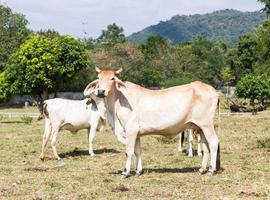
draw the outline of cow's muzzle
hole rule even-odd
[[[97,94],[98,97],[103,98],[107,95],[105,95],[105,90],[103,89],[98,89]]]

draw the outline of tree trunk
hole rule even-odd
[[[255,102],[254,104],[255,99],[254,98],[250,98],[250,105],[253,106],[254,106]]]

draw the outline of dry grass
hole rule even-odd
[[[43,131],[44,121],[34,121],[30,124],[7,122],[0,122],[0,199],[130,199],[252,199],[270,199],[270,112],[266,111],[255,116],[222,116],[222,131],[219,135],[221,142],[221,158],[223,171],[213,177],[202,176],[196,173],[201,161],[199,157],[189,158],[182,154],[176,154],[176,143],[164,144],[153,136],[142,137],[144,175],[137,177],[132,176],[124,180],[120,179],[119,173],[123,166],[125,159],[125,147],[117,141],[115,137],[109,129],[97,134],[94,143],[94,148],[97,156],[93,158],[88,156],[87,147],[87,136],[86,131],[81,131],[75,135],[65,131],[61,132],[58,139],[58,152],[63,159],[59,161],[53,160],[50,145],[47,146],[45,161],[40,161],[39,156]],[[134,170],[135,161],[132,166]]]

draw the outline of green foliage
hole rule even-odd
[[[270,16],[270,0],[257,0],[260,2],[265,4],[265,7],[261,10],[265,11],[268,17]]]
[[[167,21],[162,21],[156,25],[150,26],[140,31],[129,36],[128,39],[133,42],[141,43],[145,41],[151,35],[159,35],[163,37],[168,38],[175,44],[190,41],[193,37],[203,35],[208,37],[212,41],[224,40],[231,41],[233,45],[237,44],[239,36],[247,33],[251,31],[254,27],[259,25],[266,17],[264,13],[256,12],[243,12],[235,10],[223,10],[219,11],[216,11],[210,14],[181,16],[178,15],[173,17]]]
[[[181,85],[187,84],[192,82],[196,80],[193,79],[195,78],[191,76],[193,75],[187,74],[183,74],[181,75],[177,78],[168,79],[162,82],[162,86],[166,88],[169,87],[171,87]]]
[[[23,44],[17,52],[13,54],[5,71],[7,79],[11,86],[10,90],[13,93],[31,93],[40,95],[43,91],[49,90],[56,91],[60,89],[62,85],[69,81],[72,81],[73,76],[78,73],[78,71],[87,67],[88,63],[85,52],[85,48],[84,44],[70,36],[56,36],[52,38],[41,35],[34,35]]]
[[[139,76],[137,81],[141,84],[147,87],[151,87],[160,86],[161,82],[161,77],[159,72],[152,68],[145,68],[147,69],[143,69],[143,70],[140,74],[140,76]]]
[[[103,45],[110,47],[116,45],[114,44],[122,43],[126,42],[127,39],[123,33],[123,28],[121,27],[119,27],[114,23],[110,25],[108,25],[106,30],[102,30],[102,34],[98,37],[97,42]]]
[[[3,72],[1,73],[0,74],[0,102],[4,102],[6,99],[7,101],[7,99],[9,95],[9,85],[6,79],[4,72]]]
[[[240,37],[240,40],[235,53],[235,56],[232,57],[231,67],[236,77],[236,80],[238,80],[246,74],[250,74],[252,73],[258,75],[265,75],[270,76],[270,67],[269,69],[270,61],[270,52],[269,48],[270,44],[270,19],[267,19],[257,28],[248,34]]]
[[[235,59],[233,62],[233,69],[235,73],[236,77],[237,81],[238,80],[243,76],[246,74],[253,73],[254,71],[253,67],[255,63],[257,60],[256,50],[257,48],[257,42],[255,37],[253,34],[249,33],[249,34],[241,36],[238,43],[237,50],[236,54]]]
[[[221,76],[225,84],[229,84],[234,78],[232,70],[228,67],[223,67],[221,70]]]
[[[27,27],[28,22],[22,14],[12,12],[12,11],[9,7],[2,5],[0,5],[0,65],[4,65],[7,63],[9,56],[19,48],[20,44],[21,44],[28,38],[31,33],[31,32]]]
[[[246,98],[250,98],[252,102],[253,101],[256,99],[262,102],[268,98],[270,97],[270,78],[266,76],[258,75],[247,75],[240,79],[240,80],[237,84],[236,89],[236,93],[238,96],[239,97]]]
[[[166,54],[170,47],[170,42],[169,40],[157,35],[152,35],[147,38],[145,43],[141,44],[141,47],[140,45],[143,54],[144,54],[146,60],[154,59],[154,58],[162,56],[165,54]]]

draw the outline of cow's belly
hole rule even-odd
[[[144,114],[141,114],[139,120],[140,133],[153,133],[153,132],[157,133],[161,133],[176,134],[183,129],[185,129],[187,121],[187,113],[180,109],[178,109],[178,111],[173,109],[172,107],[170,111],[168,111],[168,108],[166,111],[162,112],[162,108],[150,111],[152,110],[145,111]]]
[[[177,123],[178,122],[168,124],[160,123],[149,123],[146,125],[145,123],[144,125],[140,127],[140,135],[167,135],[174,136],[178,134],[188,126],[186,123],[180,121]]]
[[[66,123],[62,125],[61,129],[62,131],[62,129],[67,130],[73,133],[75,133],[80,130],[82,129],[86,129],[90,128],[90,124],[88,123],[74,124],[68,123]]]

